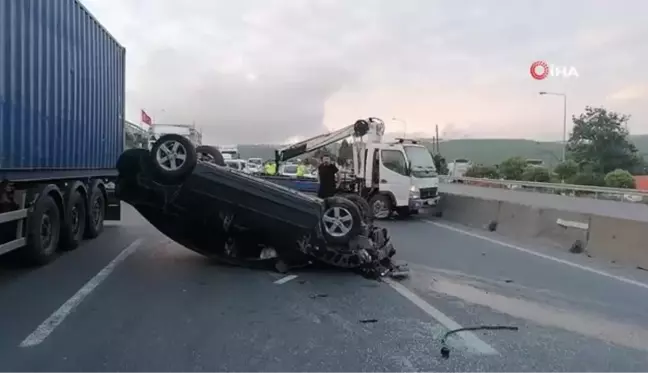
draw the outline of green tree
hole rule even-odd
[[[521,180],[523,174],[526,167],[526,160],[522,157],[513,157],[506,160],[501,163],[499,168],[499,172],[501,176],[508,180]]]
[[[605,186],[604,174],[594,171],[593,165],[585,165],[579,172],[568,180],[567,179],[567,183],[572,184],[594,186]]]
[[[617,170],[612,171],[605,175],[604,181],[606,186],[610,187],[619,188],[624,188],[635,189],[635,181],[632,175],[628,171],[620,169],[615,169]]]
[[[482,178],[495,179],[499,179],[499,174],[497,169],[493,166],[477,165],[473,165],[466,171],[465,176],[467,177]]]
[[[338,151],[338,161],[341,163],[345,163],[348,161],[352,160],[353,154],[353,150],[351,146],[347,141],[347,139],[343,140]]]
[[[629,133],[624,124],[629,120],[629,116],[610,111],[603,108],[595,108],[587,106],[584,112],[579,117],[573,116],[574,126],[567,147],[571,158],[582,168],[586,165],[591,165],[594,173],[605,174],[616,169],[623,169],[630,170],[637,166],[640,160],[635,146],[629,139]]]
[[[578,168],[578,164],[572,160],[568,160],[560,163],[555,167],[554,171],[560,180],[567,180],[571,178],[578,173],[579,169]]]
[[[447,175],[449,171],[448,168],[447,164],[446,159],[439,154],[431,154],[433,158],[434,163],[437,170],[437,173],[443,175]]]
[[[548,168],[544,167],[536,166],[529,166],[524,169],[522,176],[522,181],[541,182],[550,182],[551,176]]]

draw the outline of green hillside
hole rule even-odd
[[[557,142],[539,142],[531,140],[517,139],[463,139],[459,140],[454,140],[444,141],[439,144],[441,154],[450,162],[454,159],[461,158],[469,159],[475,163],[490,164],[497,164],[508,158],[515,156],[519,156],[532,159],[542,159],[547,165],[554,165],[559,162],[562,156],[562,144]],[[641,154],[648,159],[648,135],[636,135],[630,137]],[[427,148],[432,150],[432,143],[426,143]]]
[[[460,139],[440,142],[440,152],[449,162],[458,158],[466,158],[475,163],[490,164],[497,164],[510,157],[517,156],[534,159],[542,159],[547,165],[555,165],[562,157],[562,145],[557,142],[539,142],[531,140],[517,139]],[[265,159],[273,159],[276,146],[272,145],[238,145],[243,159],[258,157]],[[648,135],[636,135],[630,137],[643,156],[648,159]],[[432,143],[425,143],[428,149],[432,150]]]

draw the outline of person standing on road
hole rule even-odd
[[[318,197],[322,198],[326,198],[330,197],[334,195],[336,191],[336,176],[339,170],[336,165],[332,163],[329,156],[322,156],[322,162],[318,168],[318,174],[319,184]]]
[[[297,177],[304,177],[306,173],[306,167],[305,162],[300,162],[297,167]]]

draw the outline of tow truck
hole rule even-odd
[[[437,205],[439,200],[438,189],[439,180],[433,160],[428,150],[415,140],[402,139],[389,143],[382,142],[386,124],[381,119],[370,117],[335,131],[313,137],[292,145],[275,150],[275,161],[277,165],[304,154],[312,152],[342,140],[352,138],[352,146],[353,152],[351,173],[340,182],[338,193],[353,193],[362,196],[370,205],[374,218],[383,219],[390,217],[394,211],[402,217],[417,213],[424,207]],[[278,184],[295,183],[275,176],[266,178]],[[314,183],[298,180],[299,184]]]

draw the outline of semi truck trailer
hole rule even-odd
[[[42,265],[54,259],[61,250],[74,250],[84,238],[91,239],[101,234],[105,220],[119,220],[121,204],[114,198],[113,187],[117,172],[115,168],[116,162],[124,147],[125,50],[78,0],[3,0],[0,5],[0,117],[0,255],[14,251],[33,264]]]

